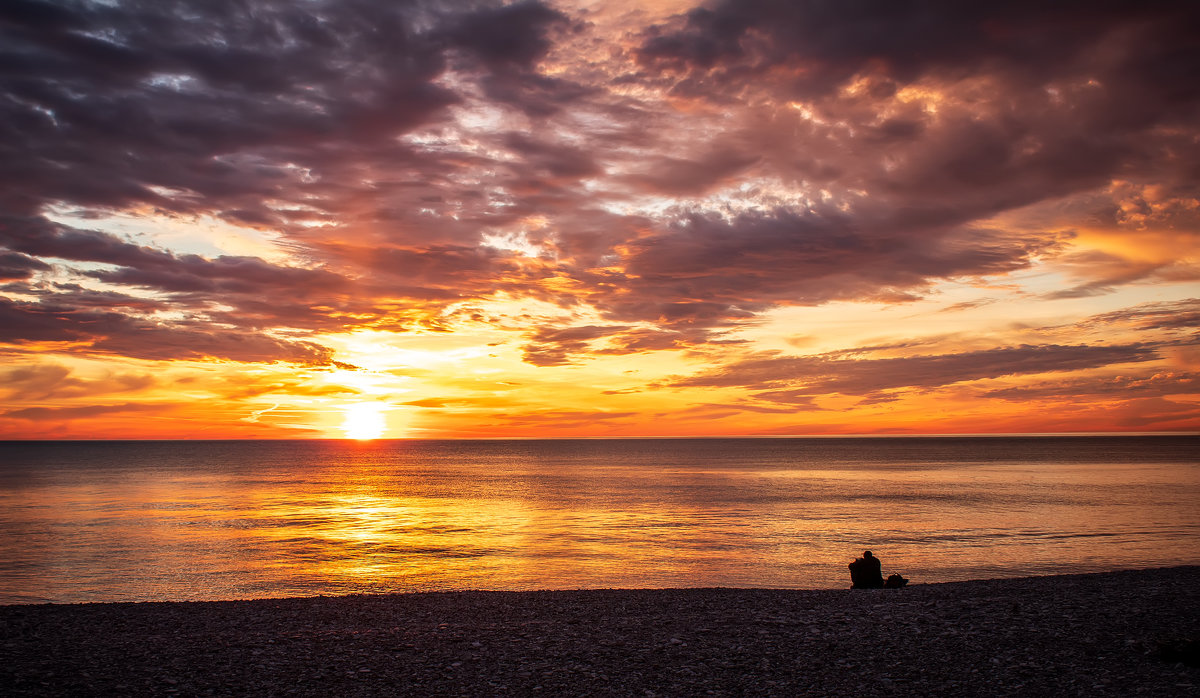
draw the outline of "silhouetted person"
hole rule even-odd
[[[871,551],[864,551],[863,556],[850,563],[849,567],[852,581],[852,588],[884,588],[884,582],[881,571],[881,562],[872,555]]]

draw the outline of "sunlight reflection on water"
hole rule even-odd
[[[848,586],[845,565],[865,547],[878,551],[887,572],[899,571],[917,582],[1200,563],[1200,441],[1194,437],[1081,437],[1077,438],[616,440],[608,441],[170,442],[0,443],[0,602],[238,598],[448,589],[724,586],[826,588]]]

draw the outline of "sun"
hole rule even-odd
[[[364,402],[344,406],[345,419],[341,427],[347,438],[359,440],[370,440],[382,437],[388,429],[384,415],[386,407],[379,403]]]

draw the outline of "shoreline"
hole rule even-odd
[[[912,585],[900,590],[680,589],[602,589],[563,591],[455,591],[223,601],[121,602],[0,606],[0,681],[10,695],[535,695],[831,695],[837,693],[996,695],[1055,693],[1069,695],[1185,695],[1200,690],[1200,668],[1188,665],[1200,636],[1200,565],[1169,568]]]
[[[233,598],[169,599],[63,601],[48,600],[0,602],[0,618],[6,609],[12,608],[114,606],[179,605],[283,602],[288,601],[331,601],[355,599],[377,599],[462,594],[566,594],[600,592],[608,593],[621,592],[634,594],[649,592],[702,592],[707,591],[824,593],[835,593],[843,591],[869,592],[877,589],[850,589],[848,572],[845,585],[834,587],[768,587],[709,586],[667,587],[603,587],[495,589],[491,588],[425,589],[379,592],[362,592]],[[975,585],[1057,579],[1068,580],[1075,578],[1150,572],[1196,570],[1200,576],[1200,563],[1186,563],[1172,566],[1119,568],[1060,574],[1037,574],[1018,576],[986,577],[929,582],[910,582],[906,589]]]

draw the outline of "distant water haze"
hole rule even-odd
[[[882,558],[884,575],[897,572],[919,583],[1200,563],[1200,436],[1114,436],[1110,437],[962,437],[922,438],[407,441],[0,442],[0,603],[227,599],[463,589],[556,589],[634,587],[849,587],[847,564],[867,548]]]

